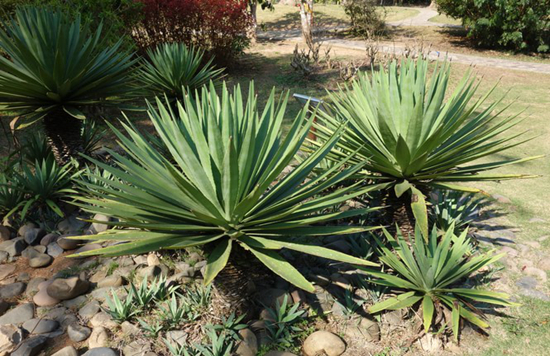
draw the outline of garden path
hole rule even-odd
[[[386,22],[386,25],[396,27],[404,26],[425,27],[451,27],[458,28],[463,27],[459,25],[431,22],[428,20],[440,14],[433,8],[429,7],[412,7],[409,9],[413,9],[419,12],[416,16],[410,17],[402,20],[391,22]]]

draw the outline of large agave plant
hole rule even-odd
[[[65,163],[71,156],[78,158],[78,152],[82,152],[81,123],[85,116],[82,109],[91,105],[103,105],[119,103],[121,98],[128,93],[130,80],[127,74],[129,68],[136,63],[129,54],[121,50],[122,40],[109,49],[105,47],[102,38],[102,24],[92,31],[88,25],[82,24],[80,15],[73,19],[65,13],[47,8],[24,7],[17,10],[14,17],[0,27],[0,49],[6,53],[6,57],[0,56],[0,107],[4,110],[19,114],[12,124],[15,127],[22,128],[41,120],[57,160]]]
[[[377,313],[384,310],[394,310],[411,307],[421,306],[425,331],[427,333],[436,319],[444,319],[444,309],[451,310],[451,318],[446,320],[450,326],[456,339],[458,339],[460,317],[482,328],[490,326],[483,320],[481,311],[473,306],[472,302],[484,303],[505,306],[514,306],[507,294],[477,289],[464,288],[460,286],[465,280],[484,267],[489,265],[502,258],[505,254],[493,255],[492,251],[487,253],[471,254],[472,248],[465,230],[458,238],[454,234],[454,227],[452,227],[440,238],[436,228],[433,229],[427,242],[422,238],[420,229],[416,229],[416,238],[410,247],[399,232],[396,239],[385,230],[385,235],[388,240],[389,246],[377,239],[381,262],[394,272],[388,273],[367,269],[366,272],[377,278],[373,282],[393,289],[398,294],[368,308],[371,313]],[[439,314],[442,318],[434,317]]]
[[[109,230],[101,234],[82,238],[123,242],[103,249],[86,252],[81,255],[116,255],[142,253],[162,249],[178,249],[207,244],[209,253],[205,274],[205,282],[210,283],[223,271],[232,270],[254,257],[274,272],[298,287],[308,291],[314,291],[312,284],[278,252],[282,248],[359,265],[371,265],[371,262],[311,244],[305,240],[295,241],[293,237],[311,238],[316,236],[345,234],[368,230],[370,228],[328,225],[329,221],[369,213],[370,208],[337,213],[328,209],[351,198],[373,191],[379,187],[356,184],[340,189],[329,189],[361,169],[362,163],[344,169],[345,160],[320,175],[308,179],[313,169],[333,148],[338,138],[339,131],[282,178],[281,173],[293,161],[308,133],[314,116],[306,120],[307,108],[299,113],[286,135],[281,134],[288,96],[278,103],[273,91],[262,112],[258,111],[252,83],[246,102],[238,87],[232,95],[224,85],[219,97],[213,84],[203,88],[198,98],[187,96],[177,106],[177,113],[158,99],[155,106],[149,104],[149,115],[157,133],[168,150],[170,157],[162,156],[148,139],[129,124],[124,125],[127,135],[113,128],[127,157],[111,152],[118,165],[114,168],[96,161],[97,165],[122,181],[98,178],[103,184],[83,183],[92,191],[100,192],[95,198],[76,197],[87,211],[116,217],[119,221],[111,224],[132,229]],[[239,289],[247,284],[242,279],[255,271],[248,271],[221,279]]]
[[[174,101],[179,98],[182,98],[187,90],[193,92],[203,86],[222,77],[223,69],[216,69],[212,62],[214,58],[204,61],[204,51],[202,50],[189,47],[182,43],[166,43],[160,45],[156,48],[147,50],[147,59],[144,59],[142,68],[139,74],[139,79],[147,91],[154,96],[161,96],[166,95],[170,101]]]
[[[480,190],[459,184],[473,181],[498,180],[528,177],[521,174],[486,174],[484,172],[512,164],[523,162],[532,158],[498,160],[485,159],[484,163],[472,163],[477,160],[506,150],[528,140],[523,133],[516,130],[517,115],[501,119],[502,110],[497,110],[500,100],[483,107],[491,91],[469,105],[478,88],[470,72],[466,73],[451,95],[446,95],[450,78],[450,66],[448,62],[436,65],[433,73],[428,80],[428,61],[421,59],[415,60],[404,60],[399,67],[397,62],[391,63],[387,71],[383,69],[373,72],[370,78],[365,72],[349,87],[344,87],[338,93],[331,94],[333,115],[320,111],[321,124],[317,125],[318,146],[331,137],[344,121],[349,123],[349,127],[331,154],[332,159],[340,160],[352,154],[350,163],[365,163],[363,178],[389,182],[394,191],[388,203],[395,209],[410,210],[420,225],[424,236],[428,236],[428,225],[424,195],[433,188],[475,192]],[[413,234],[412,222],[403,216],[392,216],[402,228],[405,234]]]

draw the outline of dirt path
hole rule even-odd
[[[429,7],[420,8],[416,7],[413,8],[409,8],[415,10],[419,12],[418,15],[398,21],[390,22],[385,22],[389,26],[397,27],[404,26],[427,27],[453,27],[458,28],[463,27],[459,25],[449,24],[431,22],[428,20],[440,14],[434,9]]]
[[[446,57],[453,62],[477,66],[482,66],[512,70],[525,71],[544,74],[550,74],[550,64],[486,57],[455,53],[444,52],[440,52],[434,49],[430,54],[429,58],[435,60],[442,60]],[[339,39],[328,36],[319,37],[334,30],[335,29],[316,29],[317,40],[335,47],[364,50],[366,46],[364,41],[354,40]],[[288,31],[269,31],[258,33],[258,38],[273,41],[282,41],[286,40],[295,41],[301,41],[301,34],[299,30],[290,30]],[[379,44],[380,51],[388,53],[394,53],[399,54],[405,52],[405,46],[401,45],[397,45]]]

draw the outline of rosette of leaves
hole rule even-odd
[[[58,163],[66,163],[72,158],[79,158],[78,153],[82,152],[84,147],[81,130],[86,108],[92,106],[118,105],[127,95],[133,79],[128,75],[128,70],[138,62],[127,51],[121,50],[122,39],[110,47],[106,46],[105,39],[102,35],[102,24],[97,25],[92,31],[90,22],[83,24],[80,15],[70,15],[65,12],[45,7],[29,7],[18,8],[14,16],[0,26],[0,48],[7,56],[0,56],[0,105],[2,110],[18,114],[12,123],[12,127],[21,129],[42,120],[45,132]]]
[[[209,82],[218,80],[222,77],[223,69],[217,69],[212,63],[214,58],[204,61],[204,51],[191,46],[189,47],[182,43],[165,43],[160,45],[153,49],[147,49],[147,59],[144,59],[139,76],[140,82],[144,85],[146,90],[153,96],[161,96],[166,95],[171,102],[183,97],[187,91],[193,93],[202,86],[209,84]]]
[[[451,93],[447,94],[450,77],[450,62],[437,63],[429,80],[428,60],[420,59],[390,62],[389,68],[373,71],[370,77],[364,72],[351,84],[330,95],[332,102],[330,113],[319,112],[320,124],[316,125],[318,141],[312,144],[319,146],[339,129],[342,122],[348,122],[348,128],[329,157],[337,161],[352,155],[350,163],[364,162],[363,179],[390,183],[385,203],[390,206],[387,224],[398,224],[406,236],[414,234],[414,219],[418,223],[424,237],[428,237],[428,225],[425,195],[434,188],[478,193],[478,189],[461,184],[476,181],[498,181],[508,179],[533,177],[519,173],[509,174],[498,173],[489,175],[488,171],[537,158],[486,159],[493,155],[507,150],[531,139],[526,133],[517,129],[518,115],[500,118],[507,107],[499,108],[502,99],[484,106],[493,89],[478,99],[472,100],[479,86],[469,70]],[[473,163],[483,157],[483,162]]]
[[[472,253],[472,248],[466,230],[458,236],[454,236],[454,225],[440,238],[436,228],[431,231],[428,241],[422,238],[419,227],[415,229],[416,237],[410,246],[399,232],[396,238],[384,230],[388,245],[376,238],[381,262],[390,269],[390,273],[364,269],[375,278],[371,282],[388,287],[396,293],[396,297],[389,298],[368,308],[370,313],[376,313],[386,310],[394,310],[419,306],[422,311],[424,329],[427,333],[436,319],[445,319],[444,309],[450,310],[450,320],[445,321],[450,325],[456,340],[458,340],[460,318],[463,318],[481,328],[485,328],[489,326],[483,318],[483,313],[472,304],[477,302],[502,306],[514,306],[507,294],[490,291],[461,287],[461,283],[478,271],[502,258],[505,254],[494,255],[492,250],[486,253]]]
[[[246,280],[259,269],[245,266],[252,260],[259,261],[271,271],[304,290],[313,291],[313,285],[278,252],[284,249],[359,265],[370,265],[374,263],[309,243],[317,236],[347,234],[368,230],[372,228],[330,225],[331,221],[369,213],[377,208],[360,209],[341,212],[330,209],[347,200],[381,188],[375,185],[365,186],[359,183],[334,189],[341,182],[362,168],[362,163],[345,167],[346,159],[323,173],[312,177],[311,172],[336,144],[340,131],[286,174],[281,174],[293,161],[309,132],[314,116],[307,118],[308,108],[302,110],[294,120],[286,135],[282,134],[288,95],[277,101],[273,90],[262,111],[258,110],[252,82],[248,96],[244,99],[238,86],[232,95],[224,85],[219,96],[213,84],[203,88],[198,97],[186,95],[175,111],[157,99],[156,105],[149,104],[149,116],[158,136],[170,153],[170,157],[163,156],[147,138],[129,123],[123,125],[127,135],[112,127],[126,156],[110,151],[118,167],[112,167],[94,160],[96,164],[120,180],[97,178],[103,184],[84,183],[88,191],[99,192],[93,197],[76,197],[83,209],[91,213],[100,213],[117,219],[116,226],[133,229],[110,230],[97,235],[81,237],[86,239],[115,241],[120,243],[98,250],[84,252],[82,256],[101,254],[111,256],[142,253],[163,249],[178,249],[204,245],[209,254],[205,271],[205,284],[215,280],[223,285],[227,295],[235,296],[230,304],[233,312],[243,302],[238,297],[246,286]]]

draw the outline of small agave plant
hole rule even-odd
[[[284,249],[359,265],[374,265],[368,261],[312,244],[312,239],[318,236],[347,234],[365,231],[372,227],[335,226],[326,223],[339,219],[366,214],[378,208],[359,209],[343,212],[332,210],[340,203],[384,187],[379,185],[364,186],[358,183],[336,189],[332,188],[361,169],[364,163],[343,167],[348,163],[345,159],[323,173],[312,177],[311,172],[336,144],[340,131],[286,174],[281,174],[293,161],[309,132],[314,116],[307,118],[308,109],[301,110],[286,135],[282,134],[288,95],[278,102],[273,90],[262,111],[258,110],[252,82],[248,96],[244,101],[239,86],[232,95],[224,85],[219,96],[214,85],[203,88],[199,96],[186,96],[177,106],[177,111],[157,100],[156,105],[149,105],[149,116],[169,155],[165,157],[132,124],[123,124],[126,134],[112,127],[126,155],[110,152],[119,167],[112,167],[94,160],[97,165],[119,179],[97,178],[98,184],[90,180],[82,183],[88,192],[98,192],[92,197],[75,196],[83,209],[91,213],[100,213],[117,218],[116,226],[132,229],[109,230],[97,235],[81,237],[87,239],[119,242],[103,249],[86,252],[80,255],[118,255],[142,253],[164,249],[181,249],[193,246],[204,246],[209,255],[204,275],[205,283],[215,282],[215,295],[222,295],[218,308],[234,312],[245,303],[247,281],[258,268],[248,265],[255,259],[276,274],[298,287],[310,292],[314,291],[313,285],[278,252]]]
[[[467,230],[458,236],[454,236],[454,225],[441,238],[436,228],[431,231],[428,241],[422,239],[419,227],[415,229],[416,237],[410,246],[399,232],[396,238],[384,230],[388,245],[376,238],[381,262],[392,271],[388,273],[365,268],[366,272],[376,278],[372,282],[389,288],[395,292],[397,296],[389,298],[368,308],[370,313],[378,313],[385,310],[395,310],[417,306],[421,311],[425,332],[429,331],[438,315],[445,319],[444,309],[450,310],[451,318],[447,320],[457,341],[459,333],[460,319],[462,318],[481,328],[489,327],[480,310],[475,307],[473,303],[483,303],[501,306],[515,306],[506,293],[466,288],[459,285],[479,270],[499,260],[506,254],[494,255],[492,251],[485,253],[473,253]]]

